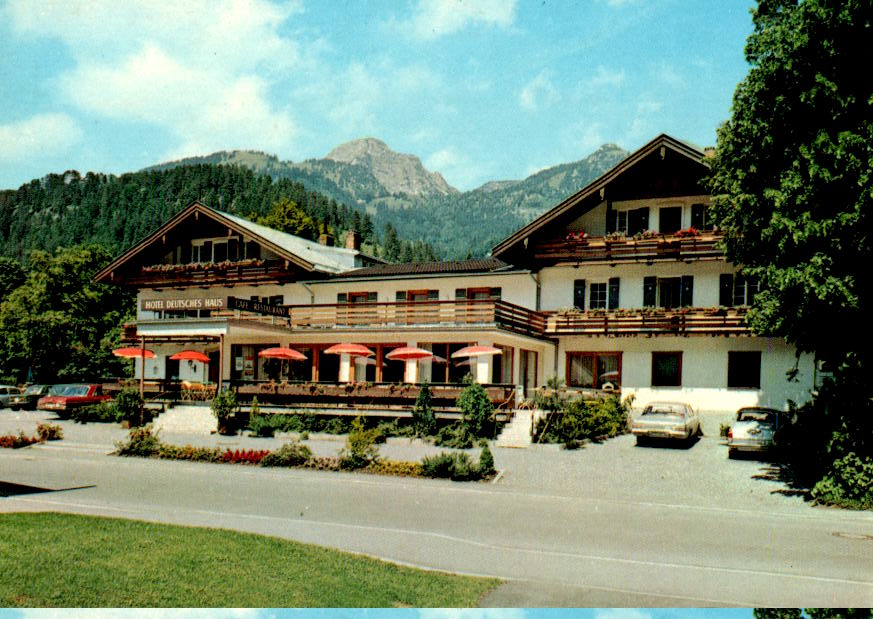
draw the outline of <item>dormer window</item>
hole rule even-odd
[[[206,263],[235,262],[245,259],[260,259],[260,246],[254,241],[244,242],[237,236],[208,239],[199,239],[192,241],[191,263]]]

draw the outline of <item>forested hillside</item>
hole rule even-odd
[[[215,208],[249,218],[266,216],[280,199],[291,199],[320,226],[338,235],[349,229],[359,230],[368,245],[380,244],[379,252],[388,260],[399,260],[401,256],[414,260],[434,259],[435,251],[424,243],[408,243],[391,229],[379,233],[368,215],[362,210],[351,208],[288,179],[276,180],[243,167],[199,164],[126,174],[119,176],[89,173],[83,176],[75,171],[50,175],[13,190],[0,192],[0,254],[22,260],[32,248],[49,251],[86,242],[99,243],[114,255],[131,246],[195,200]],[[390,240],[387,252],[382,250],[379,236]]]

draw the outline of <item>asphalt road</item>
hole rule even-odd
[[[180,524],[212,526],[268,534],[353,551],[421,567],[504,578],[508,582],[483,601],[483,606],[873,606],[873,514],[812,507],[771,476],[771,466],[755,461],[729,461],[717,439],[705,438],[688,449],[636,448],[630,436],[569,453],[545,445],[523,450],[494,449],[496,465],[505,472],[497,483],[471,484],[299,470],[274,470],[235,466],[118,458],[105,454],[124,433],[115,427],[69,425],[68,440],[20,450],[0,450],[0,480],[64,491],[0,498],[0,512],[50,510],[134,518]],[[230,439],[230,444],[266,446],[255,439]],[[398,442],[382,449],[408,452],[412,447]],[[324,452],[342,445],[328,440],[316,450]]]

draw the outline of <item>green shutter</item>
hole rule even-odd
[[[573,299],[574,307],[580,310],[585,310],[585,302],[586,280],[582,279],[577,280],[574,280],[573,295]]]
[[[369,292],[367,296],[367,301],[370,302],[377,302],[377,292]]]
[[[466,288],[459,288],[455,290],[455,299],[458,300],[462,300],[467,298],[467,292]]]
[[[733,274],[721,274],[719,282],[719,305],[723,307],[733,307]]]
[[[337,296],[337,303],[346,303],[347,301],[347,294],[345,293],[338,293]]]
[[[611,310],[618,309],[619,305],[619,290],[620,278],[615,277],[613,278],[609,278],[608,283],[608,308]]]
[[[431,301],[435,301],[439,299],[439,291],[437,290],[429,290],[428,293],[428,300]]]
[[[396,294],[395,299],[397,302],[401,302],[406,300],[406,295],[407,295],[406,291],[397,291]]]
[[[656,298],[657,294],[657,278],[653,276],[644,277],[643,284],[643,307],[655,307],[657,302]]]

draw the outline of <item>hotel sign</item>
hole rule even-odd
[[[227,297],[227,308],[231,310],[237,310],[256,313],[273,316],[286,317],[290,314],[287,307],[280,305],[275,305],[247,299],[232,297]]]
[[[176,311],[199,310],[219,310],[227,308],[227,298],[223,297],[196,297],[192,298],[175,298],[141,299],[141,309],[144,311]]]

